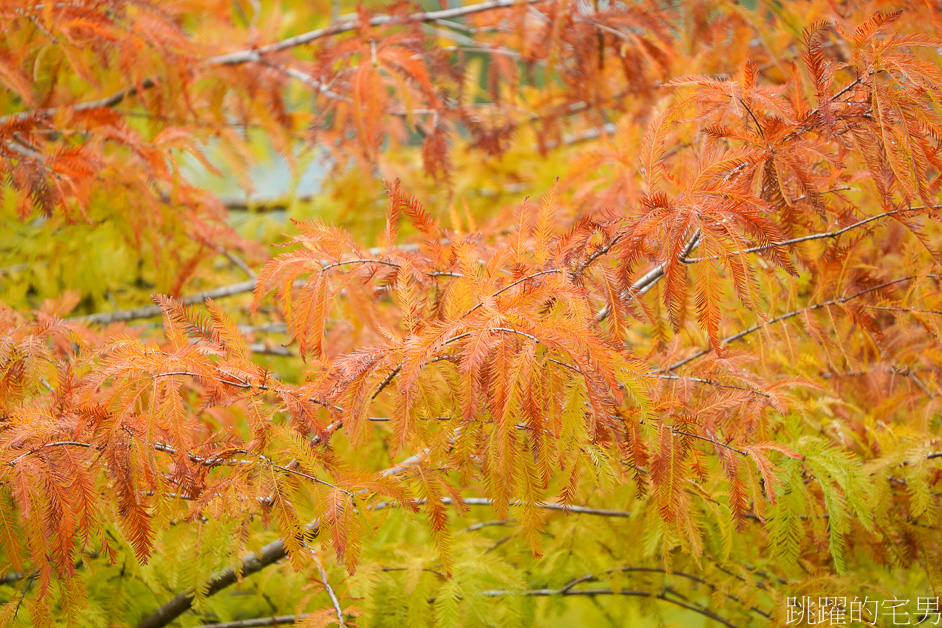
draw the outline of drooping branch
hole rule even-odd
[[[239,448],[226,450],[226,456],[202,456],[184,451],[185,457],[194,463],[206,467],[214,467],[222,465],[251,465],[261,462],[280,472],[305,478],[315,483],[323,485],[352,496],[350,492],[324,480],[298,470],[290,466],[278,464],[270,458],[262,454],[253,453],[246,449]],[[9,467],[15,467],[22,459],[50,448],[61,447],[73,447],[102,450],[105,446],[77,441],[55,441],[32,448],[10,460]],[[156,451],[173,455],[177,455],[177,449],[163,442],[150,443],[150,447]],[[254,456],[259,460],[253,460],[241,458],[232,458],[233,455]]]
[[[678,606],[714,620],[729,628],[738,627],[706,608],[678,599],[679,595],[674,593],[674,597],[667,597],[673,590],[665,589],[659,593],[647,591],[622,589],[617,591],[612,589],[561,589],[557,590],[549,589],[532,589],[523,591],[499,590],[484,590],[479,594],[486,597],[501,597],[515,595],[521,595],[531,597],[547,597],[560,596],[564,597],[618,595],[632,597],[643,597],[655,599]],[[268,626],[285,625],[306,618],[307,614],[293,616],[277,616],[203,625],[197,628],[258,628]],[[766,617],[770,616],[759,609],[749,608]],[[431,598],[428,603],[433,603],[436,598]],[[735,596],[727,595],[730,599],[736,599]],[[676,571],[673,575],[680,575]]]
[[[96,324],[106,324],[158,317],[162,315],[162,311],[159,305],[150,305],[131,309],[108,312],[101,312],[89,315],[66,318],[67,321],[81,322],[87,325]],[[249,280],[196,293],[176,300],[182,305],[191,305],[202,304],[208,299],[220,299],[254,292],[257,285],[256,280]],[[363,259],[365,260],[353,260],[343,263],[373,263],[398,267],[399,265],[387,260]],[[394,247],[398,250],[412,252],[419,249],[419,245],[413,244],[401,244]],[[383,254],[386,249],[379,247],[373,247],[365,251],[370,255],[375,257]],[[444,276],[451,277],[460,277],[459,273],[437,272],[431,272],[427,274],[432,277]],[[307,283],[300,280],[292,284],[295,289],[303,288]],[[325,259],[320,262],[324,267],[337,265]],[[284,331],[283,324],[278,323],[279,327],[274,331]],[[447,244],[447,240],[443,240],[443,244]]]
[[[623,291],[619,297],[626,298],[633,292],[644,294],[652,288],[664,275],[664,263],[659,265],[637,280],[632,286],[630,291]],[[515,287],[525,282],[543,275],[563,273],[563,269],[545,269],[531,274],[516,280],[492,293],[489,298],[494,298]],[[621,237],[615,237],[611,242],[590,254],[577,268],[577,272],[583,272],[593,263],[602,256],[608,253],[619,241]],[[373,395],[374,400],[402,370],[403,364],[399,363],[380,383]],[[683,251],[682,256],[688,255],[697,245],[700,239],[700,233],[698,229],[691,237]],[[535,342],[540,342],[537,338],[529,334],[508,328],[494,328],[490,331],[514,333],[525,337]],[[603,321],[609,315],[609,308],[606,304],[594,317],[596,323]],[[442,346],[449,344],[469,336],[471,332],[466,332],[452,337],[442,342]],[[484,306],[483,299],[464,313],[458,320],[463,319]]]
[[[713,590],[718,590],[717,586],[698,576],[675,570],[669,571],[663,568],[628,566],[605,571],[606,575],[618,572],[625,573],[652,573],[675,577],[684,578],[705,586]],[[591,573],[574,579],[559,589],[560,593],[565,594],[579,584],[599,581],[599,577]],[[749,610],[769,619],[773,619],[770,614],[755,606],[747,606],[738,596],[723,592],[726,598],[743,605]]]

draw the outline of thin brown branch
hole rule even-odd
[[[665,263],[660,263],[653,269],[634,282],[630,289],[622,291],[618,298],[625,299],[631,297],[635,293],[643,295],[653,288],[664,275],[664,269]],[[700,236],[699,230],[697,230],[688,241],[680,255],[681,259],[685,258],[699,244]],[[606,319],[610,313],[610,306],[607,304],[596,313],[594,319],[596,323],[600,323]]]
[[[308,617],[308,613],[298,615],[287,615],[248,619],[228,622],[201,625],[196,628],[255,628],[291,624],[303,620]]]
[[[327,27],[311,31],[257,48],[228,53],[207,58],[203,64],[209,66],[234,66],[262,62],[265,55],[273,54],[322,39],[353,31],[362,26],[358,18],[332,24]],[[512,7],[521,4],[532,4],[543,0],[492,0],[487,2],[445,10],[414,13],[406,16],[377,15],[369,19],[369,26],[380,26],[398,24],[434,22],[453,19],[484,12]],[[138,85],[127,87],[101,99],[72,106],[74,111],[81,111],[103,107],[112,107],[143,90],[152,88],[159,84],[159,80],[153,77],[147,77]],[[10,121],[34,117],[49,118],[61,108],[51,107],[44,109],[8,115],[0,118],[0,124]]]
[[[605,517],[628,518],[633,516],[631,512],[624,511],[592,508],[588,507],[555,503],[546,503],[541,502],[534,504],[535,507],[547,510],[559,511],[576,514]],[[486,506],[494,504],[492,499],[477,497],[465,497],[460,500],[466,505],[473,506]],[[370,507],[373,510],[380,510],[384,508],[394,506],[395,502],[381,502]],[[453,504],[453,499],[449,497],[441,498],[442,503],[448,505]],[[510,501],[510,505],[524,505],[523,501]],[[413,502],[419,506],[427,501],[423,499]]]
[[[871,306],[865,305],[860,308],[881,311],[903,312],[910,313],[920,313],[942,315],[942,310],[928,309],[924,309],[908,307]]]
[[[249,555],[243,559],[238,569],[227,568],[213,574],[203,586],[207,598],[234,584],[241,579],[258,572],[287,556],[287,552],[284,544],[280,539],[263,546],[260,551]],[[161,628],[169,624],[192,607],[195,591],[191,586],[177,595],[154,611],[138,624],[137,628]],[[319,520],[315,520],[305,525],[302,531],[304,538],[316,536],[319,530]],[[400,473],[402,469],[395,469],[385,475]]]
[[[747,112],[756,126],[759,133],[762,138],[766,143],[767,150],[771,153],[773,150],[766,137],[764,129],[750,107],[745,102],[742,98],[737,98],[737,99]]]
[[[519,595],[530,597],[583,596],[618,595],[632,597],[642,597],[660,600],[689,610],[714,620],[729,628],[738,628],[734,625],[722,617],[705,608],[666,596],[668,591],[657,592],[622,589],[617,591],[612,589],[585,589],[571,590],[564,592],[554,589],[533,589],[524,591],[502,590],[482,590],[481,595],[492,597]]]
[[[384,572],[398,572],[409,571],[412,569],[405,567],[396,567],[384,566],[380,569]],[[435,574],[444,580],[449,578],[446,574],[440,571],[434,569],[428,568],[422,568],[421,571],[423,572]]]
[[[942,208],[942,205],[933,205],[927,206],[923,205],[895,210],[872,216],[838,230],[818,233],[783,241],[743,249],[711,256],[691,258],[682,257],[681,261],[688,264],[719,259],[745,253],[751,253],[794,244],[822,239],[835,238],[849,231],[882,218],[908,212]]]
[[[152,305],[132,309],[98,313],[84,316],[68,318],[67,321],[76,321],[87,325],[96,324],[107,324],[156,317],[162,314],[160,306]],[[202,304],[207,299],[217,299],[250,293],[254,291],[256,284],[254,280],[245,281],[201,292],[181,298],[177,301],[182,305]]]
[[[708,442],[718,447],[722,447],[729,450],[737,453],[748,458],[748,453],[744,451],[725,443],[719,441],[712,437],[707,437],[696,434],[678,429],[675,426],[663,425],[673,433],[679,435],[697,439],[706,442]],[[656,427],[663,424],[646,423]]]
[[[668,571],[664,568],[627,566],[609,570],[604,574],[623,573],[653,573],[667,576],[684,578],[703,585],[715,591],[719,587],[698,576],[679,571]],[[561,594],[567,593],[579,584],[599,581],[599,577],[593,574],[587,574],[569,582],[559,590]],[[726,598],[743,605],[750,610],[768,619],[772,619],[771,615],[755,606],[748,606],[738,597],[728,593],[724,593]]]
[[[160,306],[150,305],[132,309],[109,312],[102,312],[89,315],[68,318],[64,320],[80,322],[87,325],[96,324],[106,324],[157,317],[163,315]],[[256,284],[255,280],[250,280],[199,292],[176,300],[182,305],[191,305],[204,303],[206,299],[218,299],[250,293],[255,290]],[[410,244],[405,244],[394,247],[406,251],[413,251],[418,249],[418,245]],[[456,276],[456,273],[436,272],[429,272],[428,276]],[[379,255],[383,253],[384,249],[376,247],[366,251],[371,255]],[[294,288],[301,288],[305,286],[305,282],[300,280],[294,283]],[[377,260],[366,260],[377,263],[388,263]],[[324,261],[325,266],[331,262]]]
[[[685,376],[670,374],[655,374],[653,376],[660,379],[677,380],[686,380],[709,385],[716,387],[745,391],[767,398],[771,398],[771,395],[760,390],[746,386],[726,384],[714,380],[690,376]]]
[[[808,129],[814,119],[821,109],[821,105],[815,108],[806,114],[801,124],[788,134],[783,140],[787,140],[799,135]],[[829,102],[835,102],[845,94],[869,78],[874,74],[875,70],[871,69],[864,77],[859,76],[853,81],[837,92],[829,98]]]
[[[237,65],[257,61],[262,55],[279,52],[321,39],[356,30],[361,24],[359,19],[351,19],[285,39],[253,50],[245,50],[210,58],[207,63],[218,65]],[[382,26],[400,23],[426,23],[459,18],[478,13],[507,8],[522,4],[532,4],[542,0],[492,0],[487,2],[445,10],[415,13],[405,16],[378,15],[369,19],[368,24],[372,26]]]
[[[791,311],[771,319],[761,324],[757,324],[721,340],[719,344],[728,344],[742,339],[766,326],[786,320],[802,313],[845,303],[864,295],[896,284],[917,279],[920,275],[912,275],[879,284],[846,297],[835,298],[825,302],[811,305]],[[669,372],[681,367],[711,352],[714,348],[710,347],[701,350],[690,356],[667,367],[663,371]],[[936,278],[936,275],[926,275],[926,277]],[[655,370],[649,373],[650,376],[659,371]]]
[[[496,291],[489,296],[494,298],[522,283],[531,279],[544,275],[551,274],[555,274],[563,272],[561,269],[550,269],[537,272],[526,276],[512,282],[506,286]],[[484,305],[483,301],[477,304],[464,313],[459,319],[459,320],[464,318],[471,314]]]
[[[625,235],[623,233],[615,236],[612,241],[605,245],[600,247],[585,259],[586,260],[578,266],[579,271],[582,272],[592,264],[600,257],[609,252]]]
[[[560,269],[550,269],[534,273],[514,281],[491,294],[489,298],[494,298],[520,284],[524,282],[542,275],[553,274],[564,272]],[[402,370],[404,364],[401,361],[383,380],[372,395],[372,399],[376,398]],[[499,331],[518,334],[538,343],[540,342],[537,338],[524,332],[508,328],[494,328],[489,331]],[[471,332],[465,332],[449,338],[441,343],[442,346],[448,345],[471,335]],[[472,307],[456,320],[462,320],[483,306],[484,302],[480,301],[479,303]]]
[[[400,362],[384,379],[379,385],[373,394],[372,399],[376,398],[402,370],[404,363]],[[499,332],[515,334],[528,339],[538,344],[542,343],[539,339],[531,334],[511,328],[501,327],[495,327],[484,330],[487,332]],[[472,332],[465,332],[442,341],[441,346],[445,346],[453,343],[472,335]],[[449,359],[453,356],[445,356],[443,357],[437,357],[422,364],[424,365],[443,359]]]

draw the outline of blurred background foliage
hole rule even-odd
[[[225,133],[188,125],[189,120],[158,119],[132,98],[115,107],[145,142],[154,140],[171,125],[183,124],[195,142],[192,151],[174,150],[167,159],[172,175],[219,198],[226,212],[225,222],[241,239],[230,249],[210,250],[187,231],[187,216],[173,203],[173,190],[160,189],[167,199],[144,199],[131,187],[101,185],[94,187],[85,213],[35,213],[23,221],[15,193],[5,185],[0,196],[0,301],[18,310],[36,309],[72,290],[78,297],[74,316],[146,306],[154,292],[182,296],[253,279],[240,262],[255,270],[285,242],[293,220],[315,218],[347,228],[358,242],[373,243],[384,228],[387,198],[383,181],[397,180],[448,228],[471,233],[483,225],[509,224],[516,205],[525,197],[538,197],[563,173],[564,222],[585,211],[631,198],[646,117],[669,96],[659,85],[633,94],[631,88],[552,129],[532,111],[543,111],[548,92],[561,87],[548,64],[520,65],[520,81],[501,86],[499,112],[515,128],[502,139],[501,151],[483,151],[459,124],[450,137],[450,177],[432,177],[422,158],[423,133],[407,124],[386,138],[374,161],[339,157],[308,132],[315,121],[310,87],[289,82],[282,99],[289,116],[280,136],[270,133],[270,125],[243,125],[237,112],[223,111],[232,123]],[[499,524],[466,535],[475,518],[454,521],[456,583],[481,590],[564,586],[574,573],[610,570],[629,545],[635,557],[659,559],[659,526],[644,518],[658,515],[627,486],[611,486],[604,503],[587,503],[601,509],[612,503],[639,516],[618,520],[589,517],[560,517],[547,520],[545,558],[538,564],[517,529]],[[677,4],[676,56],[664,79],[694,73],[732,77],[745,59],[761,50],[766,78],[772,83],[788,74],[803,28],[828,15],[830,2],[696,2],[696,12]],[[149,565],[140,566],[127,546],[118,565],[89,561],[89,605],[79,625],[100,626],[161,602],[183,586],[201,581],[232,558],[218,549],[238,533],[222,519],[200,527],[167,527]],[[363,600],[364,626],[427,625],[446,605],[410,605],[417,591],[439,589],[438,575],[425,569],[437,555],[425,523],[391,508],[371,516],[383,523],[368,546],[350,594]],[[617,596],[553,599],[508,596],[499,604],[480,596],[466,596],[462,612],[464,626],[511,625],[536,620],[540,625],[707,626],[706,618],[650,600],[636,606]],[[251,27],[259,42],[270,42],[324,26],[358,7],[349,1],[310,0],[195,2],[185,4],[183,30],[196,35],[212,35],[217,15],[225,14],[235,29]],[[219,621],[304,606],[312,592],[310,578],[283,563],[218,596],[197,598],[194,609]],[[492,56],[471,51],[464,56],[465,102],[487,105],[494,100],[488,86]],[[82,101],[103,97],[122,87],[121,77],[104,75],[96,85],[73,73],[55,74],[61,90],[83,95]],[[390,459],[379,438],[355,452],[342,432],[330,442],[340,457],[380,461]],[[242,325],[255,327],[278,317],[270,307],[248,316],[249,292],[226,303]],[[275,354],[257,356],[287,381],[302,379],[304,365],[296,359]],[[745,564],[761,564],[768,552],[759,544],[737,543],[737,556]],[[95,175],[103,182],[126,179],[119,153]],[[715,608],[730,604],[725,590],[689,592],[684,592]],[[28,109],[14,93],[0,90],[0,114],[16,113]],[[725,30],[712,41],[697,40],[698,23],[717,19]],[[37,52],[36,80],[51,80],[53,65]],[[409,565],[401,574],[372,573],[382,562]],[[632,574],[650,588],[666,580],[664,574]],[[718,533],[708,538],[720,555],[730,553]],[[874,7],[846,7],[851,23]],[[344,319],[356,326],[358,312],[347,302]],[[342,566],[329,564],[332,579],[346,580]],[[202,622],[200,614],[190,614],[180,624],[192,627]],[[756,577],[745,567],[731,567],[742,580]],[[275,114],[261,107],[250,116],[268,120]],[[617,572],[611,575],[611,587],[628,586]],[[156,319],[139,333],[161,333]],[[826,399],[819,410],[827,418],[835,415]],[[361,6],[377,10],[387,3],[369,0]],[[440,3],[423,0],[425,10],[439,9]],[[821,576],[822,589],[834,586],[829,576]],[[302,60],[310,52],[301,47],[295,52]],[[919,574],[912,586],[925,584]]]

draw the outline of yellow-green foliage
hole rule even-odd
[[[939,594],[942,319],[939,210],[942,128],[941,12],[931,3],[912,3],[891,14],[877,2],[595,2],[489,0],[467,4],[216,0],[64,2],[6,1],[0,11],[0,626],[353,626],[784,625],[788,598],[905,599],[915,625],[916,602]]]

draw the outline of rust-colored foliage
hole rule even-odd
[[[433,11],[405,2],[330,18],[286,2],[315,24],[299,34],[292,12],[251,2],[12,2],[2,6],[0,158],[5,223],[50,238],[25,264],[54,263],[62,232],[128,252],[136,273],[109,289],[26,279],[0,317],[0,625],[73,625],[84,611],[92,625],[167,626],[192,609],[209,621],[296,613],[305,626],[401,621],[450,625],[535,623],[547,610],[514,602],[525,596],[604,596],[655,599],[733,626],[784,621],[785,596],[937,595],[939,545],[940,311],[939,225],[942,124],[939,13],[926,3],[895,11],[812,2],[747,10],[735,3],[491,1]],[[218,174],[221,159],[248,193],[261,139],[298,171],[297,146],[315,146],[330,170],[319,198],[334,198],[336,216],[282,203],[292,221],[231,219],[240,208],[190,180],[195,164]],[[286,557],[293,568],[276,600],[256,587],[251,608],[220,593]],[[156,289],[152,307],[94,313],[97,304]],[[373,221],[359,199],[382,180],[385,221]],[[251,280],[222,285],[220,256]],[[523,199],[489,191],[492,184],[531,191]],[[160,315],[162,335],[131,322]],[[252,292],[252,305],[221,300]],[[287,232],[268,258],[274,230]]]

